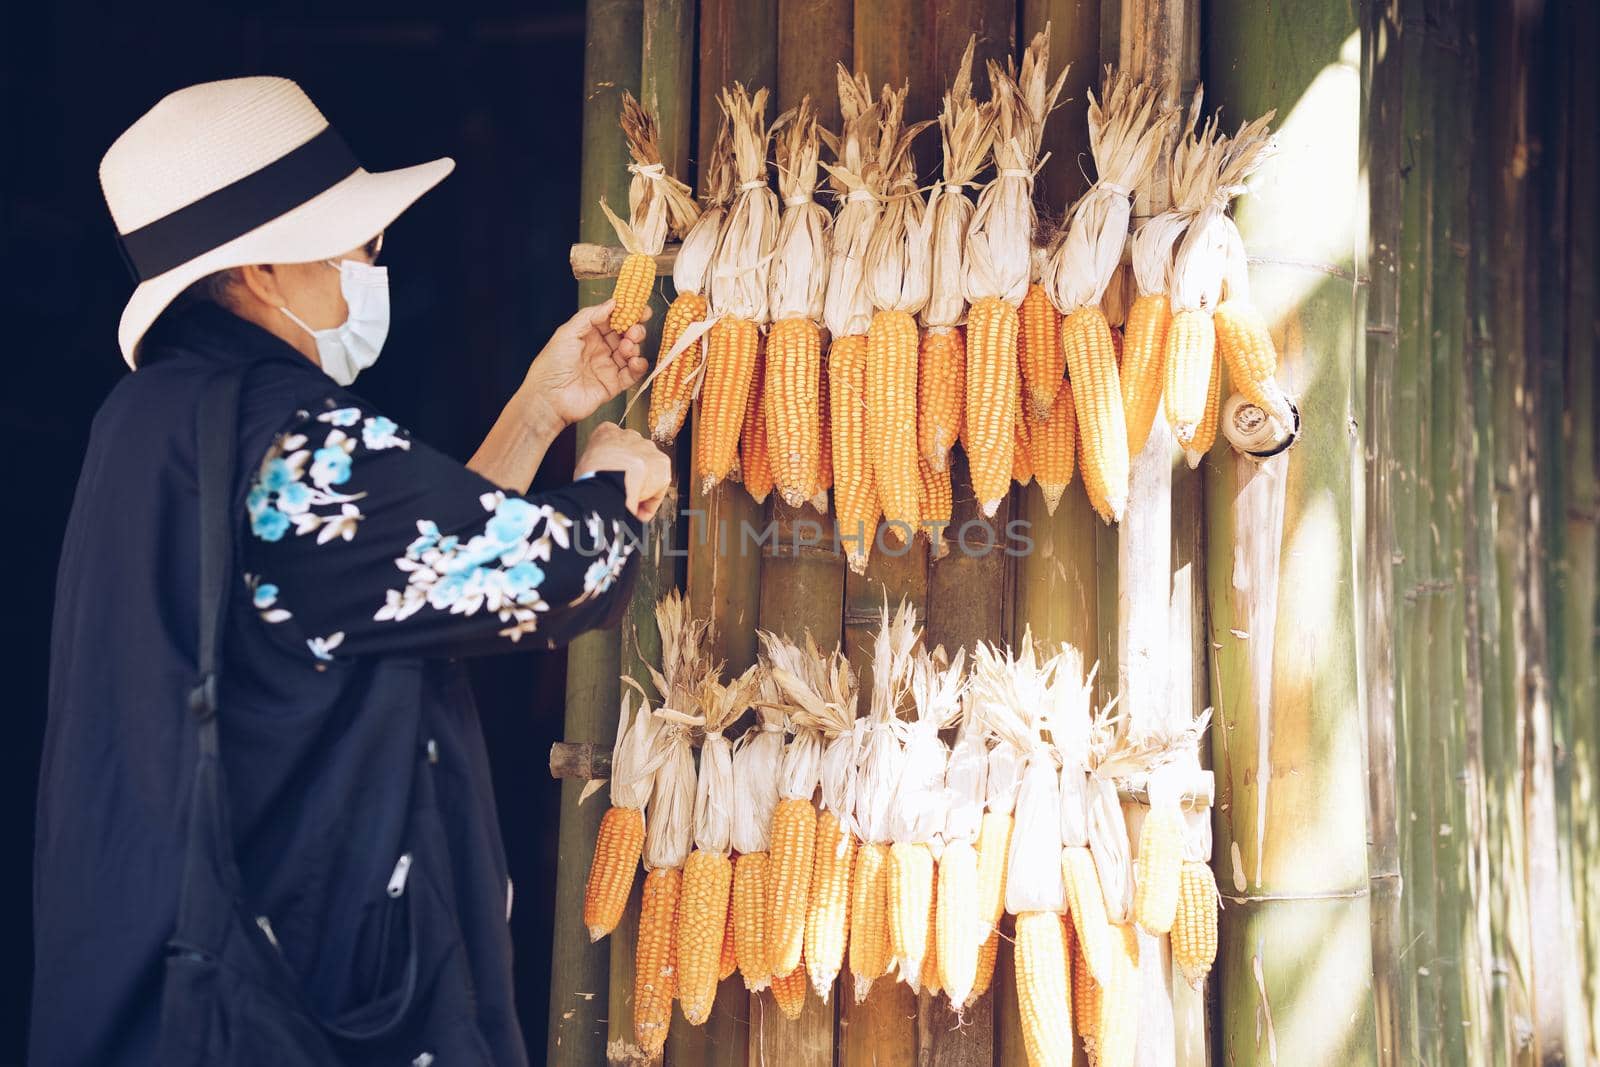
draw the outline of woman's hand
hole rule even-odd
[[[646,438],[633,431],[606,421],[594,427],[575,469],[575,476],[605,471],[621,471],[624,475],[627,507],[639,520],[648,522],[660,507],[671,484],[672,464],[668,457]]]
[[[592,415],[600,406],[642,379],[649,367],[639,348],[646,334],[642,322],[619,335],[608,324],[614,301],[608,300],[600,304],[582,309],[558,329],[531,365],[523,387],[529,401],[550,412],[566,426]],[[643,315],[646,321],[651,313],[647,306]]]

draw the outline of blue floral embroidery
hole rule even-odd
[[[333,652],[342,644],[345,634],[341,631],[324,637],[314,637],[307,640],[307,645],[313,656],[320,661],[327,662],[332,662],[334,658]]]
[[[393,447],[409,448],[409,442],[399,436],[399,426],[385,416],[375,416],[366,419],[363,424],[362,441],[366,448],[375,451]]]
[[[351,469],[351,457],[342,447],[343,442],[334,442],[330,433],[330,444],[314,452],[310,475],[314,483],[320,486],[342,485],[349,480]]]
[[[332,410],[319,416],[319,421],[323,421],[337,427],[346,428],[353,426],[360,422],[362,417],[361,411],[354,407],[347,407]]]
[[[336,539],[353,540],[363,515],[357,504],[366,494],[343,494],[334,487],[346,485],[352,476],[354,455],[359,445],[372,452],[392,448],[410,449],[410,441],[393,421],[381,416],[364,417],[360,409],[351,406],[327,410],[317,416],[317,421],[331,426],[320,447],[313,448],[307,434],[299,432],[282,434],[270,450],[246,499],[253,534],[262,541],[278,542],[292,529],[297,536],[316,532],[318,545]],[[345,431],[360,424],[362,428],[359,439]],[[311,416],[302,410],[296,418],[304,424]]]
[[[251,594],[252,605],[264,622],[275,624],[292,618],[292,613],[278,605],[279,588],[276,584],[261,581],[259,576],[247,573],[244,576],[245,585]]]

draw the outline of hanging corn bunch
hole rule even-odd
[[[732,890],[732,867],[730,856],[733,787],[732,746],[723,731],[749,707],[756,694],[759,667],[752,667],[728,684],[712,676],[703,682],[700,702],[704,730],[694,812],[694,847],[684,865],[678,915],[677,996],[686,1022],[701,1026],[709,1017],[719,979]]]
[[[881,512],[870,459],[865,402],[868,337],[873,309],[866,291],[864,271],[869,244],[881,211],[881,203],[868,183],[871,155],[877,145],[881,113],[864,74],[853,75],[840,63],[836,74],[843,121],[841,133],[836,137],[823,130],[822,137],[834,153],[835,162],[823,165],[842,202],[834,224],[824,316],[831,338],[827,360],[832,477],[835,515],[840,539],[852,572],[864,573]]]
[[[930,230],[926,204],[917,188],[913,141],[931,122],[902,125],[907,86],[895,91],[885,85],[880,97],[881,121],[875,166],[868,168],[884,206],[868,242],[865,276],[868,297],[875,309],[869,326],[866,387],[868,453],[888,529],[903,543],[909,543],[920,528],[916,422],[918,343],[917,315],[926,307],[930,285]]]
[[[811,799],[819,783],[823,738],[821,729],[800,717],[808,702],[821,703],[816,694],[822,687],[826,663],[808,636],[804,650],[785,638],[763,631],[760,636],[771,681],[778,687],[785,710],[789,712],[793,737],[785,746],[778,776],[778,795],[770,827],[771,859],[769,864],[770,918],[767,940],[769,962],[774,975],[787,975],[801,964],[815,853],[818,814]]]
[[[735,958],[747,989],[754,991],[768,987],[775,972],[771,950],[774,862],[771,853],[771,832],[779,796],[780,773],[784,758],[785,708],[776,681],[764,670],[758,678],[757,722],[735,746],[733,756],[733,789],[731,843],[734,853],[732,904]]]
[[[601,198],[600,205],[627,254],[619,271],[613,294],[614,304],[609,323],[611,329],[621,334],[640,321],[648,304],[655,281],[655,257],[661,253],[668,235],[683,237],[700,216],[688,186],[667,173],[661,158],[657,118],[625,90],[620,123],[630,152],[629,221],[621,220]]]
[[[774,322],[768,338],[763,392],[768,409],[767,434],[774,483],[784,502],[796,508],[817,494],[821,480],[820,460],[822,417],[821,323],[827,281],[831,214],[813,199],[817,181],[820,138],[816,112],[808,96],[774,123],[776,164],[783,207],[769,278],[769,301]]]
[[[704,336],[708,302],[706,297],[712,260],[725,216],[733,195],[732,144],[726,116],[722,118],[709,159],[705,162],[705,207],[683,238],[673,269],[675,297],[664,319],[656,364],[651,373],[648,421],[652,438],[662,447],[671,444],[680,430],[700,386],[704,365]]]
[[[612,805],[602,817],[585,891],[584,918],[592,943],[612,932],[621,918],[631,891],[645,836],[645,809],[653,784],[654,768],[649,761],[657,722],[651,717],[648,701],[642,699],[636,713],[630,711],[632,693],[624,694],[613,753],[610,789]]]
[[[873,982],[889,973],[894,961],[889,919],[889,853],[895,790],[904,761],[899,714],[909,699],[912,658],[919,638],[914,608],[904,600],[891,619],[885,602],[873,646],[871,699],[856,770],[855,815],[862,837],[852,878],[849,953],[855,1003],[864,1002]]]
[[[966,319],[966,302],[963,294],[965,237],[975,206],[965,191],[986,161],[994,131],[993,105],[975,103],[972,94],[972,64],[976,38],[970,39],[950,88],[946,91],[939,119],[943,154],[942,183],[935,189],[930,202],[931,233],[930,292],[917,368],[917,429],[919,453],[934,473],[948,472],[948,452],[957,439],[965,404],[966,351],[960,324]]]
[[[700,420],[695,433],[695,464],[703,493],[730,474],[736,460],[745,410],[756,372],[757,352],[769,313],[767,268],[777,237],[778,202],[766,179],[768,131],[764,112],[769,91],[760,88],[752,95],[738,82],[732,90],[723,89],[718,100],[730,124],[734,165],[735,197],[719,234],[710,272],[710,318],[703,384],[700,393]]]
[[[962,723],[948,760],[946,779],[947,809],[943,836],[945,844],[937,867],[935,941],[940,986],[959,1015],[970,1002],[976,981],[979,955],[990,930],[979,912],[977,844],[983,820],[984,793],[987,777],[987,756],[982,724],[973,713],[970,694],[964,694]]]
[[[1215,309],[1217,344],[1236,389],[1276,421],[1284,433],[1292,429],[1294,419],[1289,399],[1276,381],[1277,353],[1266,323],[1250,298],[1247,256],[1234,218],[1224,213],[1219,224],[1226,234],[1227,264],[1222,299]],[[1225,203],[1247,190],[1244,181],[1271,157],[1276,147],[1267,127],[1276,112],[1272,112],[1244,126],[1230,141],[1219,194]]]
[[[936,868],[942,853],[947,805],[945,785],[949,751],[938,732],[953,725],[960,716],[965,653],[959,648],[953,661],[949,661],[942,646],[930,653],[922,649],[912,660],[909,683],[914,716],[905,725],[902,769],[895,791],[890,830],[889,924],[895,964],[900,975],[914,991],[920,991],[928,954],[934,943],[929,916],[935,909]]]
[[[1167,378],[1167,335],[1172,322],[1171,279],[1174,247],[1209,201],[1217,170],[1216,156],[1221,147],[1213,118],[1197,134],[1194,129],[1203,96],[1203,87],[1197,87],[1184,127],[1185,133],[1174,150],[1170,172],[1171,208],[1147,220],[1130,238],[1132,270],[1137,292],[1127,316],[1121,372],[1121,383],[1131,457],[1141,453],[1160,405]]]
[[[1045,285],[1062,318],[1061,335],[1077,413],[1077,430],[1083,445],[1083,474],[1089,498],[1105,522],[1120,522],[1126,503],[1129,472],[1128,440],[1119,374],[1110,329],[1100,303],[1120,261],[1127,236],[1133,190],[1149,177],[1171,118],[1159,110],[1156,88],[1139,84],[1126,74],[1113,75],[1108,67],[1101,100],[1090,93],[1088,125],[1098,181],[1073,208],[1065,234],[1053,251],[1044,272]]]
[[[985,516],[993,516],[1012,479],[1014,436],[1012,396],[1017,390],[1019,307],[1027,291],[1036,216],[1032,198],[1033,177],[1043,160],[1037,159],[1044,123],[1065,84],[1065,67],[1053,84],[1048,80],[1049,25],[1032,40],[1020,65],[989,63],[996,122],[992,152],[998,173],[981,194],[967,233],[964,290],[970,305],[966,334],[968,349],[965,410],[966,442],[974,490]],[[1047,404],[1060,380],[1059,372],[1054,381],[1037,384]]]

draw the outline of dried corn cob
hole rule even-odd
[[[903,980],[918,991],[929,942],[929,916],[932,909],[934,866],[932,855],[926,843],[896,842],[889,849],[886,890],[891,952]]]
[[[644,882],[636,951],[633,1000],[635,1040],[650,1056],[658,1056],[664,1048],[675,994],[674,971],[676,916],[681,884],[681,871],[675,867],[648,871]]]
[[[1138,853],[1135,862],[1134,920],[1146,931],[1155,935],[1167,934],[1171,929],[1178,902],[1184,828],[1183,816],[1175,804],[1162,804],[1151,809],[1146,815],[1140,829]]]
[[[922,525],[930,540],[933,559],[938,560],[948,553],[944,532],[952,522],[953,512],[953,489],[950,470],[936,471],[920,456],[918,462],[920,480],[919,511],[922,517]]]
[[[768,380],[765,371],[765,338],[758,338],[755,369],[747,399],[740,440],[740,462],[741,478],[746,490],[757,503],[763,502],[773,489],[773,474],[770,462],[767,422],[768,402],[764,383]]]
[[[917,468],[916,427],[916,391],[917,331],[913,315],[902,311],[880,311],[875,314],[868,337],[866,388],[868,454],[887,525],[901,543],[908,543],[920,528],[921,520],[917,505],[922,483]]]
[[[985,927],[978,913],[977,852],[969,842],[962,840],[949,843],[940,857],[937,872],[935,938],[940,986],[958,1007],[966,1002],[974,987]]]
[[[602,818],[585,890],[584,921],[593,942],[612,932],[620,920],[627,903],[645,838],[645,807],[655,776],[647,767],[656,724],[646,703],[642,701],[636,713],[631,713],[631,694],[624,695],[614,750],[610,786],[612,805]]]
[[[1026,486],[1032,481],[1034,474],[1030,437],[1029,422],[1024,411],[1024,403],[1021,395],[1019,381],[1019,393],[1013,399],[1013,417],[1014,441],[1012,464],[1012,479],[1020,486]]]
[[[1205,414],[1197,428],[1191,441],[1185,447],[1185,456],[1191,470],[1197,468],[1202,458],[1211,448],[1214,443],[1220,418],[1220,408],[1224,369],[1220,352],[1213,355],[1213,364]]]
[[[1054,407],[1049,421],[1029,423],[1030,452],[1033,460],[1034,474],[1044,496],[1048,514],[1053,515],[1066,488],[1073,478],[1077,451],[1076,414],[1071,382],[1063,381],[1055,396]]]
[[[887,848],[881,844],[866,841],[857,849],[855,868],[851,878],[851,894],[849,936],[849,961],[854,984],[855,1001],[859,1003],[864,1000],[873,981],[887,973],[893,955],[888,924]]]
[[[1019,363],[1025,401],[1023,411],[1039,422],[1050,417],[1065,368],[1065,358],[1060,339],[1061,317],[1052,304],[1044,287],[1036,283],[1030,286],[1020,308],[1020,330],[1018,342]]]
[[[788,798],[780,800],[774,814],[772,830],[772,850],[775,858],[774,869],[769,875],[773,893],[769,910],[772,920],[769,943],[772,964],[776,974],[791,958],[797,962],[803,955],[805,920],[809,905],[812,874],[815,863],[817,812],[809,799]]]
[[[793,316],[774,323],[767,342],[766,398],[768,446],[774,481],[785,503],[796,508],[814,496],[820,478],[821,440],[821,330],[814,321]]]
[[[1096,1031],[1097,1067],[1132,1067],[1135,1060],[1140,1004],[1139,963],[1139,945],[1137,933],[1131,924],[1110,925],[1106,932],[1111,948],[1109,975],[1101,981],[1099,1024]]]
[[[1217,349],[1228,366],[1231,377],[1238,391],[1284,426],[1291,426],[1293,421],[1288,399],[1276,381],[1277,353],[1271,334],[1264,319],[1247,298],[1235,296],[1218,303],[1214,317]]]
[[[1017,308],[1000,298],[978,298],[969,309],[967,332],[967,386],[964,440],[974,492],[986,517],[992,517],[1008,492],[1013,475],[1015,440],[1015,395],[1019,380],[1015,354],[1019,324]]]
[[[725,911],[725,922],[720,954],[718,958],[717,979],[719,983],[732,975],[738,968],[737,943],[737,919],[731,895]]]
[[[875,537],[880,514],[878,495],[869,454],[865,397],[867,370],[867,337],[859,335],[834,339],[829,355],[829,385],[835,510],[840,538],[852,570],[863,574]]]
[[[767,851],[738,855],[734,861],[732,894],[733,940],[735,960],[748,990],[759,990],[770,984],[772,973],[768,945],[770,860]]]
[[[1171,321],[1170,300],[1164,291],[1140,295],[1132,305],[1124,335],[1124,356],[1120,366],[1120,380],[1130,456],[1137,456],[1147,440],[1160,402],[1165,382],[1166,335]]]
[[[807,908],[804,956],[813,989],[826,1003],[842,966],[852,921],[853,875],[858,848],[856,840],[834,812],[824,810],[818,818],[815,866]]]
[[[1103,892],[1093,858],[1087,847],[1068,847],[1063,849],[1063,875],[1066,885],[1070,912],[1079,944],[1095,977],[1103,982],[1110,973],[1113,950],[1109,933],[1114,928],[1107,917]]]
[[[1216,347],[1214,320],[1209,310],[1198,308],[1184,308],[1173,315],[1167,334],[1165,401],[1167,417],[1180,443],[1187,445],[1191,442],[1198,426],[1204,417]]]
[[[731,474],[736,464],[744,417],[756,373],[760,347],[759,329],[753,320],[739,318],[722,318],[713,324],[708,335],[705,380],[701,393],[695,440],[696,470],[701,479],[703,493]]]
[[[820,416],[818,474],[809,503],[820,513],[825,515],[828,511],[828,491],[834,486],[832,451],[832,429],[829,368],[825,365],[819,365],[818,386]]]
[[[1199,988],[1209,973],[1216,957],[1218,894],[1214,875],[1208,863],[1186,860],[1182,867],[1178,909],[1170,937],[1173,958],[1192,987]]]
[[[920,975],[920,989],[931,996],[937,995],[942,989],[938,962],[936,928],[937,918],[938,864],[936,860],[929,899],[929,910],[927,918],[927,942]]]
[[[1069,967],[1063,925],[1059,914],[1045,910],[1018,914],[1016,921],[1015,972],[1019,1012],[1027,1057],[1031,1067],[1070,1067],[1072,1060],[1072,1015],[1071,990],[1068,984]]]
[[[988,935],[980,946],[972,991],[966,1003],[970,1005],[989,991],[994,974],[1000,938],[1000,931],[998,925],[989,929]]]
[[[1096,1049],[1100,1010],[1100,987],[1089,968],[1073,923],[1069,916],[1066,924],[1070,931],[1069,940],[1071,960],[1074,1029],[1083,1042],[1086,1053],[1092,1063],[1096,1054]]]
[[[930,327],[924,334],[919,355],[918,376],[918,446],[922,457],[935,472],[948,472],[948,452],[957,439],[965,397],[966,355],[962,333],[959,329]]]
[[[803,1010],[807,984],[805,966],[800,965],[786,975],[773,977],[772,990],[774,998],[784,1017],[792,1021],[799,1018]]]

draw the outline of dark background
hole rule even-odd
[[[448,154],[458,169],[389,231],[383,254],[391,275],[395,321],[381,361],[358,383],[363,394],[423,439],[463,459],[472,451],[551,329],[574,310],[576,289],[565,269],[566,247],[576,237],[583,50],[583,0],[476,0],[447,4],[400,0],[192,3],[103,1],[8,5],[0,56],[7,144],[0,180],[0,237],[4,244],[4,387],[0,389],[0,470],[5,471],[0,646],[10,713],[0,777],[0,886],[0,1065],[24,1060],[31,966],[31,867],[34,793],[44,716],[52,594],[59,545],[91,419],[108,390],[127,372],[116,346],[116,322],[132,285],[117,254],[96,178],[99,157],[120,132],[166,93],[192,83],[240,75],[276,73],[298,80],[370,170],[400,166]],[[564,658],[534,653],[476,663],[474,677],[488,738],[516,896],[517,994],[534,1061],[544,1047],[558,791],[544,770],[546,754],[560,727]],[[569,438],[548,459],[540,481],[560,481],[572,462]]]

